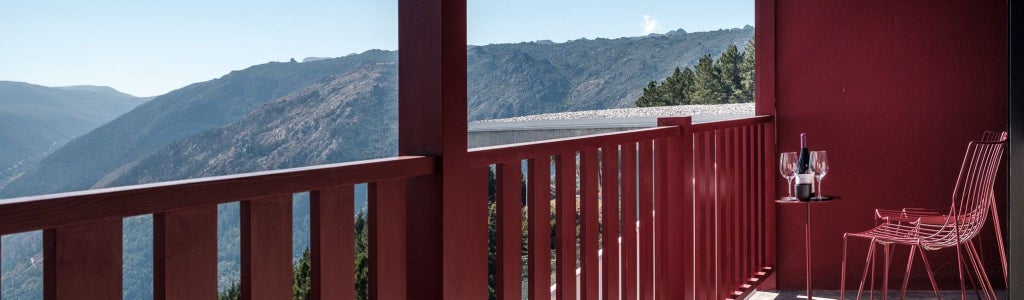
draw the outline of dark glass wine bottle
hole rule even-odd
[[[800,133],[800,150],[798,155],[797,170],[796,169],[797,174],[810,174],[810,158],[809,151],[807,145],[806,133]]]
[[[797,198],[804,200],[808,199],[812,197],[813,189],[814,175],[810,167],[810,156],[807,143],[806,133],[801,133],[800,138],[801,145],[797,162],[796,179],[796,184]]]

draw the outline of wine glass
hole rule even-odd
[[[783,177],[787,179],[788,196],[783,198],[782,200],[792,201],[797,199],[793,195],[793,186],[792,181],[795,177],[795,172],[797,165],[797,156],[796,152],[784,152],[780,153],[779,164],[780,172]]]
[[[817,195],[811,199],[818,200],[826,200],[827,198],[822,191],[822,181],[828,172],[829,168],[828,163],[828,159],[826,151],[813,151],[810,153],[810,157],[812,169],[817,180]]]

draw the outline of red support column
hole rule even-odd
[[[240,207],[241,263],[241,280],[242,298],[255,300],[262,299],[286,299],[292,296],[292,195],[286,194],[248,201],[241,201]]]
[[[44,230],[43,236],[44,250],[44,293],[44,299],[50,300],[59,299],[81,299],[86,296],[95,299],[119,299],[123,297],[122,286],[122,219],[114,219]]]
[[[354,293],[354,194],[353,185],[344,185],[339,187],[328,188],[323,190],[310,192],[310,247],[311,267],[310,271],[312,299],[350,299]]]
[[[479,299],[487,297],[487,251],[486,174],[486,166],[470,166],[466,164],[467,144],[466,139],[467,113],[466,0],[403,0],[398,3],[399,25],[399,155],[425,155],[439,158],[439,167],[433,175],[408,179],[407,223],[408,227],[407,275],[408,293],[422,299]]]
[[[153,258],[154,272],[153,277],[154,299],[209,299],[217,297],[217,206],[212,206],[162,213],[153,215]]]
[[[692,213],[693,190],[692,169],[692,148],[691,117],[681,118],[662,118],[658,120],[658,126],[680,126],[680,136],[659,141],[664,144],[661,157],[665,172],[663,177],[665,196],[658,214],[665,214],[659,220],[665,223],[660,227],[665,233],[660,235],[664,240],[663,257],[659,257],[660,262],[657,267],[661,269],[658,282],[664,295],[658,295],[662,299],[693,299],[693,258]]]

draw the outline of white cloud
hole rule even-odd
[[[643,27],[644,33],[642,34],[647,35],[653,33],[661,28],[661,25],[657,19],[648,14],[643,16],[643,23],[640,25]]]

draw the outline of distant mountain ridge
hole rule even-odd
[[[19,82],[0,81],[0,146],[0,187],[4,186],[8,180],[15,178],[27,170],[34,168],[35,164],[47,154],[56,150],[72,139],[84,134],[125,113],[146,100],[123,93],[109,87],[93,86],[48,87]]]
[[[267,63],[231,73],[210,81],[193,84],[160,96],[72,142],[40,162],[39,167],[0,191],[0,198],[265,170],[392,156],[396,150],[397,98],[397,52],[373,50],[344,57],[291,63]],[[632,107],[648,81],[664,79],[676,67],[692,65],[706,52],[716,56],[729,45],[741,45],[753,36],[753,27],[748,28],[613,39],[576,40],[563,43],[535,42],[468,47],[468,120],[501,118],[564,111]],[[147,229],[149,218],[132,218],[125,221],[126,298],[149,298],[151,280]],[[39,284],[22,276],[36,271],[25,265],[34,251],[20,251],[15,264],[4,261],[4,287]],[[237,268],[236,258],[223,252],[237,248],[237,237],[222,241],[219,267],[222,276],[231,276]],[[237,211],[221,208],[220,234],[237,233]],[[33,239],[20,235],[6,238],[4,248],[34,249]],[[12,298],[6,293],[35,294],[5,289],[4,299]],[[303,218],[303,208],[295,211],[297,220]],[[299,251],[306,244],[298,239],[295,246]]]
[[[532,42],[469,47],[467,64],[469,93],[468,112],[470,120],[493,119],[554,112],[625,107],[631,107],[647,82],[664,78],[676,67],[692,65],[705,53],[718,54],[730,44],[741,45],[753,36],[753,27],[693,33],[680,33],[634,38],[579,40],[553,44]],[[81,137],[41,161],[38,168],[0,190],[0,197],[8,197],[79,190],[107,186],[147,157],[175,142],[206,131],[228,125],[250,113],[258,106],[328,78],[367,64],[397,63],[396,51],[371,50],[360,54],[301,63],[268,63],[233,72],[217,79],[187,86],[156,98],[135,110]]]

